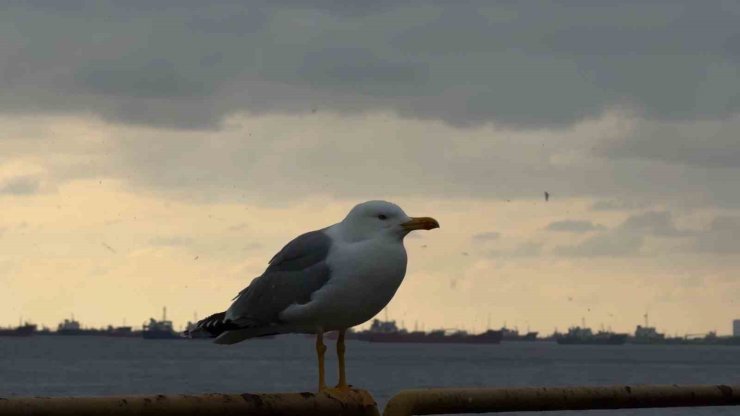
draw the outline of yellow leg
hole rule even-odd
[[[316,335],[316,349],[318,358],[319,374],[319,393],[327,388],[325,381],[325,367],[324,369],[325,355],[326,347],[323,342],[323,330],[319,330]]]
[[[338,336],[336,345],[338,361],[339,377],[339,381],[336,387],[339,388],[349,388],[346,381],[345,370],[345,330],[340,330]]]

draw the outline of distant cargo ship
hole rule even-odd
[[[704,342],[704,339],[697,340],[693,340],[681,337],[666,337],[665,334],[657,332],[655,327],[644,326],[638,325],[633,336],[629,338],[629,342],[635,344],[648,344],[671,345],[677,345]]]
[[[109,326],[103,333],[103,335],[111,337],[142,337],[142,331],[134,331],[131,326],[125,326],[115,327]]]
[[[37,326],[32,324],[26,324],[13,328],[0,328],[0,336],[11,336],[20,337],[31,336],[36,332]]]
[[[163,316],[162,320],[158,321],[151,317],[148,324],[144,324],[142,334],[143,338],[148,339],[187,339],[174,330],[172,322],[166,319],[166,308],[163,308]]]
[[[629,338],[629,342],[634,344],[649,345],[740,345],[740,337],[724,336],[718,336],[714,331],[704,334],[690,334],[683,337],[668,337],[663,334],[659,333],[652,327],[644,327],[638,325],[634,336]]]
[[[665,334],[657,332],[657,328],[653,327],[637,325],[634,335],[631,340],[632,343],[643,344],[649,344],[666,343],[667,341]]]
[[[643,316],[645,321],[644,325],[637,325],[633,336],[629,338],[629,343],[640,344],[684,344],[688,343],[688,339],[676,337],[671,338],[662,333],[658,332],[656,328],[649,325],[648,315],[646,312]]]
[[[102,331],[95,329],[86,329],[81,327],[80,323],[73,318],[71,319],[65,319],[59,324],[56,332],[54,333],[57,335],[100,335]]]
[[[636,328],[633,336],[629,338],[629,342],[636,344],[663,345],[740,345],[740,337],[719,337],[714,331],[704,334],[688,334],[683,337],[669,337],[662,333],[658,332],[656,328],[649,325],[648,314],[643,314],[645,321],[644,326],[639,324]]]
[[[470,334],[464,331],[453,331],[437,330],[429,332],[415,331],[411,332],[397,328],[395,321],[383,321],[375,319],[372,323],[370,329],[365,331],[356,332],[349,334],[349,338],[368,342],[391,343],[454,343],[477,344],[499,344],[503,337],[502,331],[496,330],[489,330],[480,334]]]
[[[557,343],[567,345],[581,344],[586,345],[621,345],[626,343],[628,335],[626,334],[620,334],[608,331],[600,331],[594,334],[590,328],[580,327],[570,327],[567,334],[559,334],[555,336]]]
[[[534,332],[530,331],[523,335],[519,333],[517,329],[511,329],[504,327],[501,328],[502,336],[502,340],[505,341],[528,341],[526,342],[536,341],[537,339],[538,332]]]

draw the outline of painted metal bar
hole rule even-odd
[[[202,416],[217,415],[251,416],[272,415],[314,415],[379,416],[375,401],[369,393],[363,390],[354,389],[349,391],[325,393],[234,394],[175,395],[136,396],[73,398],[47,398],[43,397],[21,398],[0,398],[0,416],[41,415],[57,416],[118,415],[160,415],[164,416],[177,415],[198,415]]]
[[[426,389],[404,390],[392,398],[387,404],[384,410],[383,416],[399,416],[462,413],[489,413],[519,411],[543,411],[640,408],[716,406],[740,406],[740,385],[645,385],[641,386],[507,388],[474,388]]]

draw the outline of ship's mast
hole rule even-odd
[[[646,328],[649,327],[648,315],[647,311],[644,315],[645,322],[645,326]]]
[[[163,321],[166,321],[166,307],[167,306],[163,307]]]

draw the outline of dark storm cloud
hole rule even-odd
[[[594,223],[590,221],[580,220],[560,220],[562,221],[551,222],[546,228],[547,230],[552,231],[558,231],[580,233],[604,229],[604,226]]]
[[[632,106],[652,119],[697,119],[726,117],[740,109],[738,4],[658,1],[525,3],[469,1],[465,2],[244,2],[39,1],[3,3],[0,31],[4,43],[0,50],[0,112],[92,112],[117,121],[189,128],[215,127],[223,116],[238,110],[300,112],[317,107],[345,112],[389,108],[405,116],[440,120],[459,125],[492,121],[523,126],[565,125],[615,106]],[[701,155],[700,163],[732,164],[736,159]]]
[[[635,129],[635,133],[622,140],[605,143],[596,150],[597,154],[613,159],[620,158],[650,159],[670,163],[677,163],[704,168],[740,168],[740,140],[737,135],[740,130],[740,117],[736,116],[724,122],[708,121],[690,123],[686,122],[677,123],[651,122],[642,121]]]
[[[0,194],[19,195],[29,195],[37,193],[40,187],[40,179],[34,176],[18,176],[0,182]]]
[[[563,199],[576,197],[599,198],[593,209],[632,210],[661,205],[740,207],[740,195],[735,191],[738,120],[730,115],[739,96],[737,30],[730,22],[734,9],[675,2],[561,3],[540,4],[489,2],[276,2],[268,3],[171,1],[157,2],[37,1],[0,4],[0,113],[82,112],[125,123],[202,130],[194,132],[142,129],[133,133],[118,125],[111,136],[115,152],[76,157],[51,168],[48,181],[93,176],[123,177],[134,188],[209,200],[282,200],[320,193],[345,198],[406,195],[511,199],[540,198],[544,188]],[[253,116],[278,113],[312,116],[277,121],[285,126],[256,129],[266,119]],[[426,121],[402,123],[385,115],[389,110],[406,117],[440,120],[455,126]],[[1,154],[30,150],[19,139],[17,145],[0,142]],[[488,120],[503,123],[478,129],[466,128]],[[223,118],[241,110],[250,112],[244,125],[241,117]],[[370,110],[383,112],[357,118],[345,116]],[[566,125],[598,113],[598,119]],[[505,123],[527,129],[512,132]],[[19,128],[18,137],[33,135]]]
[[[352,48],[339,48],[314,51],[306,53],[298,69],[299,76],[313,86],[344,89],[352,91],[361,85],[366,93],[378,95],[403,95],[409,86],[423,82],[427,75],[425,64],[418,64],[399,62],[383,62],[376,57],[368,50]]]
[[[155,59],[150,61],[131,65],[125,61],[113,68],[106,64],[95,63],[80,67],[76,77],[80,87],[94,94],[124,97],[153,98],[183,98],[204,96],[208,94],[203,85],[195,80],[184,77],[171,62],[161,59]]]

